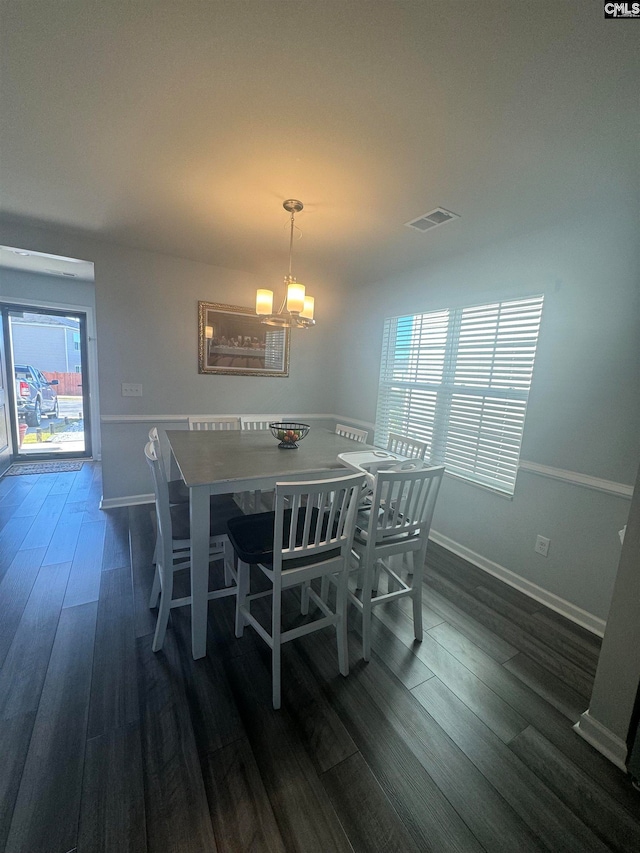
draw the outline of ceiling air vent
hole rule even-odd
[[[405,223],[406,226],[422,232],[446,223],[455,219],[460,218],[458,214],[446,210],[442,208],[436,208],[435,210],[423,215],[416,219],[409,222]]]

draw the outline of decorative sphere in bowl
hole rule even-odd
[[[297,422],[274,422],[269,424],[272,435],[280,441],[278,448],[287,449],[294,449],[298,447],[297,442],[303,439],[308,433],[310,429],[310,425]]]

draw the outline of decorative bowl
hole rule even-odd
[[[274,422],[269,424],[272,434],[280,442],[278,447],[284,449],[294,449],[298,447],[297,442],[303,439],[308,433],[310,429],[310,425],[297,422]]]

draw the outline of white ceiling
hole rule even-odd
[[[114,242],[261,273],[285,272],[288,241],[283,198],[300,198],[306,207],[297,220],[305,236],[294,248],[294,271],[301,280],[341,283],[373,281],[424,265],[451,251],[462,251],[553,223],[600,199],[628,192],[638,179],[638,131],[639,27],[637,21],[603,21],[603,3],[580,0],[422,0],[418,2],[371,0],[172,0],[106,0],[102,2],[33,0],[0,5],[0,216],[59,225]],[[422,235],[403,225],[440,205],[462,217]]]

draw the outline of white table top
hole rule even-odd
[[[350,451],[374,448],[341,436],[325,428],[312,427],[308,435],[300,441],[297,449],[281,449],[269,430],[190,431],[186,430],[169,430],[166,434],[182,477],[188,487],[208,486],[212,494],[272,487],[277,478],[299,474],[307,477],[315,473],[343,467],[337,455]]]

